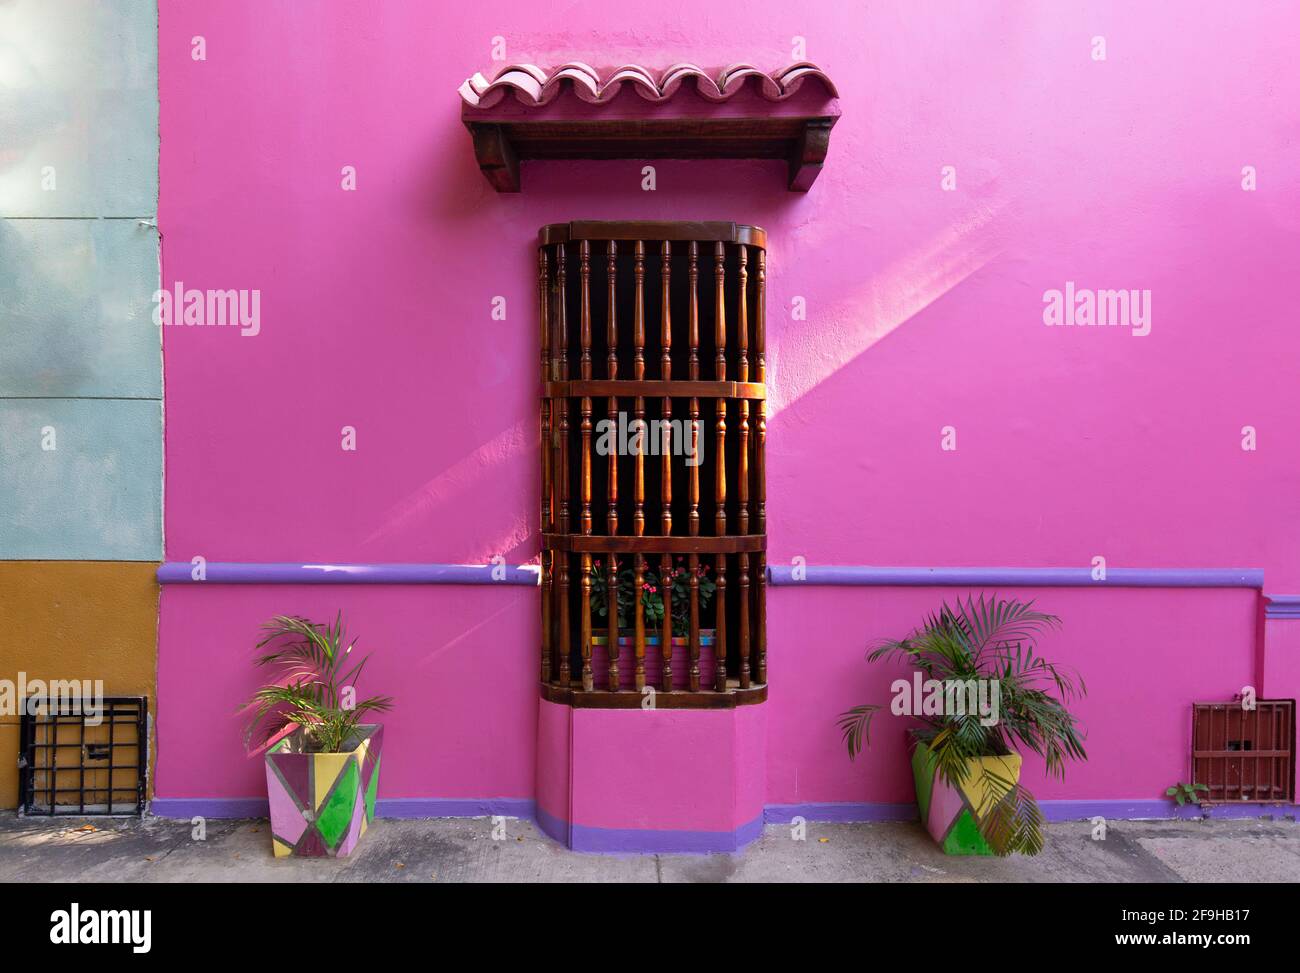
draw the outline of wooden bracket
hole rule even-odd
[[[480,169],[496,191],[502,193],[520,193],[519,158],[503,124],[467,123],[472,135],[475,154]]]
[[[789,191],[807,192],[820,173],[829,148],[830,132],[834,119],[813,119],[806,122],[789,161]]]

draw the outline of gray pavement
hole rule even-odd
[[[265,820],[209,820],[204,840],[195,840],[190,823],[161,819],[28,819],[0,816],[0,881],[119,882],[951,882],[1217,882],[1300,882],[1300,827],[1291,819],[1135,822],[1111,821],[1104,840],[1094,840],[1089,822],[1049,824],[1046,850],[1036,858],[953,858],[941,854],[918,824],[808,824],[806,840],[794,840],[789,825],[767,825],[761,839],[736,855],[599,855],[568,852],[524,820],[506,819],[504,839],[494,839],[491,819],[377,820],[350,858],[339,860],[274,859]]]

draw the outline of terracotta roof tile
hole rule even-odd
[[[766,74],[750,64],[730,65],[714,75],[696,65],[688,63],[674,64],[656,76],[652,70],[639,65],[624,65],[607,72],[603,78],[598,70],[582,62],[570,62],[548,71],[531,64],[513,64],[502,68],[491,82],[478,72],[463,83],[459,90],[462,100],[471,108],[486,109],[498,104],[510,93],[523,105],[540,106],[550,103],[570,86],[578,98],[591,104],[606,104],[618,95],[625,85],[631,85],[638,95],[652,103],[668,102],[681,90],[692,87],[683,83],[691,79],[699,96],[711,102],[724,102],[749,85],[769,101],[780,102],[794,95],[807,80],[819,83],[830,97],[838,97],[838,91],[827,75],[811,62],[798,62]]]

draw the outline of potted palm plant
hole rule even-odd
[[[367,716],[391,709],[392,697],[380,696],[357,700],[355,686],[367,660],[355,661],[351,655],[356,640],[348,643],[340,613],[333,624],[321,624],[296,616],[277,616],[262,626],[264,635],[256,648],[268,650],[256,662],[279,670],[279,679],[257,690],[242,711],[253,713],[244,735],[250,755],[265,754],[273,849],[276,856],[347,857],[374,817],[383,739],[383,725],[364,721]]]
[[[659,573],[647,566],[642,573],[641,600],[647,649],[659,653],[665,609],[665,588],[672,617],[672,664],[674,689],[685,688],[688,678],[691,573],[679,556],[665,585]],[[589,603],[598,628],[607,629],[609,611],[616,611],[619,631],[619,663],[621,689],[631,689],[634,681],[633,630],[635,611],[635,572],[620,561],[615,563],[617,574],[617,590],[611,606],[607,576],[599,559],[594,562]],[[711,688],[714,675],[712,652],[714,628],[700,627],[700,662],[701,685]],[[608,635],[593,635],[593,671],[597,687],[604,688],[608,682]],[[698,610],[702,620],[717,588],[707,564],[696,567]],[[662,678],[661,666],[646,663],[647,683],[658,685]]]
[[[1067,759],[1086,759],[1081,728],[1065,704],[1087,693],[1083,680],[1035,654],[1035,640],[1042,632],[1059,626],[1060,620],[1018,600],[981,597],[944,605],[902,640],[882,640],[868,655],[869,662],[884,659],[905,663],[916,671],[912,680],[895,680],[891,713],[919,718],[921,726],[911,731],[912,767],[920,816],[932,836],[948,854],[1006,855],[1015,852],[1034,855],[1043,847],[1043,816],[1032,794],[1019,782],[1021,757],[1014,747],[1023,746],[1043,757],[1049,772],[1062,777]],[[879,706],[865,703],[841,714],[839,723],[850,758],[854,758],[868,740],[871,720]],[[976,697],[993,702],[989,707],[967,705]]]

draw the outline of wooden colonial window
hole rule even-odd
[[[766,233],[755,227],[713,222],[577,222],[543,227],[538,254],[542,379],[541,422],[542,638],[540,674],[543,698],[576,706],[640,707],[644,687],[655,687],[659,707],[724,706],[759,702],[766,698],[765,327]]]

